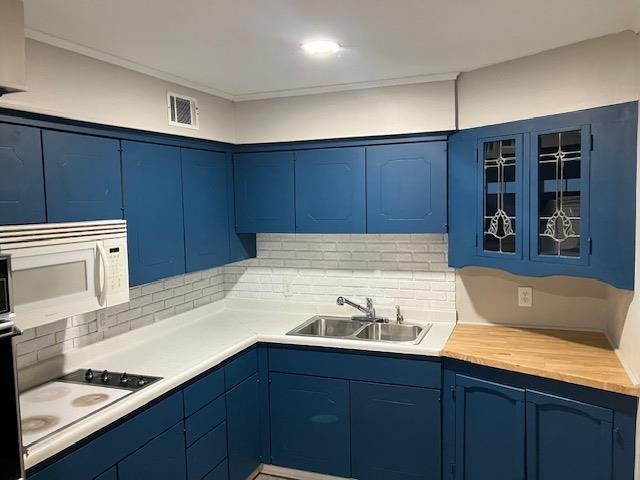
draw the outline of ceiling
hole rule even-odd
[[[24,0],[27,36],[233,100],[243,100],[347,89],[368,86],[410,83],[454,77],[457,72],[465,71],[638,26],[639,6],[635,0],[253,0]],[[334,58],[311,58],[300,49],[301,42],[317,38],[333,39],[345,48]]]

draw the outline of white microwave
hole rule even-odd
[[[13,306],[16,325],[22,329],[31,328],[65,318],[97,310],[129,301],[129,286],[127,244],[127,226],[125,220],[109,220],[105,221],[8,226],[0,227],[0,254],[10,256]]]

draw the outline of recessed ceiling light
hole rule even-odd
[[[331,41],[320,40],[318,41],[312,41],[301,44],[303,49],[307,54],[314,55],[331,55],[336,53],[342,48],[338,43]]]

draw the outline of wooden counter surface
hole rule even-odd
[[[640,396],[640,389],[633,384],[605,335],[597,332],[519,328],[462,324],[458,323],[440,355],[481,365],[553,379],[613,392],[636,396]]]

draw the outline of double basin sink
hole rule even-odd
[[[420,343],[430,328],[431,324],[423,326],[393,323],[375,323],[349,317],[331,316],[314,316],[306,322],[287,333],[287,335],[316,337],[325,337],[358,340],[409,344],[414,345]]]

